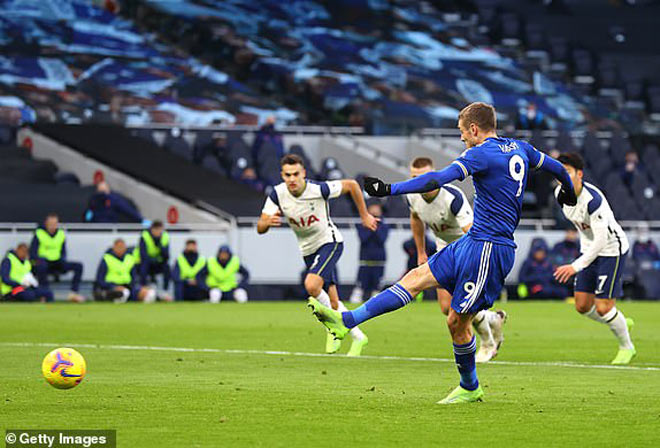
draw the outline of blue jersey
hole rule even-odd
[[[465,151],[454,163],[461,169],[463,179],[472,175],[476,193],[474,204],[474,221],[469,233],[474,239],[515,246],[513,235],[521,216],[523,196],[530,169],[539,169],[543,164],[545,155],[526,142],[507,138],[488,138],[482,143]]]

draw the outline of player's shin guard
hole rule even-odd
[[[343,312],[342,314],[344,325],[349,328],[352,328],[367,320],[382,314],[393,311],[406,305],[412,300],[411,294],[398,283],[385,290],[373,297],[364,304],[355,310]]]
[[[602,316],[601,317],[604,323],[607,324],[612,332],[618,340],[620,349],[633,349],[634,347],[631,340],[625,316],[614,306],[610,311]]]
[[[475,358],[476,348],[476,338],[474,334],[470,342],[466,344],[453,344],[455,359],[456,364],[461,378],[460,382],[460,386],[464,389],[471,391],[476,389],[479,385],[476,370]]]

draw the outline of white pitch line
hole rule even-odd
[[[266,350],[222,349],[154,346],[122,345],[88,344],[72,343],[43,343],[21,342],[0,342],[0,346],[13,347],[72,347],[96,349],[180,352],[231,354],[247,354],[305,357],[313,357],[351,359],[344,355],[330,355],[317,353]],[[647,371],[660,371],[660,367],[622,366],[610,365],[583,364],[568,362],[536,362],[514,361],[499,361],[495,360],[488,363],[494,365],[545,367],[560,367],[590,369]],[[408,357],[363,355],[356,359],[422,362],[445,363],[454,363],[455,359],[426,357]]]

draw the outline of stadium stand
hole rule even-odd
[[[237,182],[198,166],[174,153],[164,150],[151,142],[132,135],[129,129],[110,125],[89,125],[85,126],[50,124],[39,124],[34,127],[46,135],[69,146],[90,157],[174,196],[204,208],[206,203],[235,215],[243,216],[251,214],[262,205],[263,195]]]
[[[274,115],[284,122],[297,118],[295,113],[260,95],[228,75],[157,41],[151,34],[142,32],[129,21],[82,0],[45,1],[35,0],[1,0],[0,5],[3,13],[0,17],[0,46],[2,53],[0,68],[0,112],[18,124],[37,121],[75,123],[87,122],[118,123],[140,123],[151,122],[205,125],[213,122],[258,124],[261,115]]]
[[[51,211],[55,211],[65,220],[69,222],[82,222],[88,200],[94,191],[92,187],[81,187],[77,177],[72,173],[61,173],[52,162],[48,161],[33,159],[27,149],[11,145],[0,146],[0,200],[3,204],[0,213],[0,221],[11,222],[38,222],[42,220],[45,213]]]

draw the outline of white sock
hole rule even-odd
[[[315,298],[323,305],[329,308],[331,308],[330,298],[329,297],[327,293],[327,292],[322,289],[320,293]]]
[[[356,340],[360,340],[364,339],[365,335],[357,326],[350,330],[350,334],[352,338]],[[345,306],[342,301],[338,301],[338,307],[337,311],[341,312],[348,311],[348,310]]]
[[[607,324],[612,332],[618,340],[620,349],[633,349],[634,347],[630,337],[626,320],[622,312],[618,311],[616,307],[613,307],[610,311],[601,317],[603,319],[603,323]]]
[[[482,346],[485,345],[492,345],[494,341],[493,340],[492,332],[489,323],[492,317],[497,315],[496,313],[486,310],[482,310],[475,314],[473,321],[473,325],[480,337]]]
[[[587,312],[583,313],[581,313],[582,315],[595,321],[601,323],[606,323],[601,316],[597,313],[595,304],[593,305],[591,309]]]

